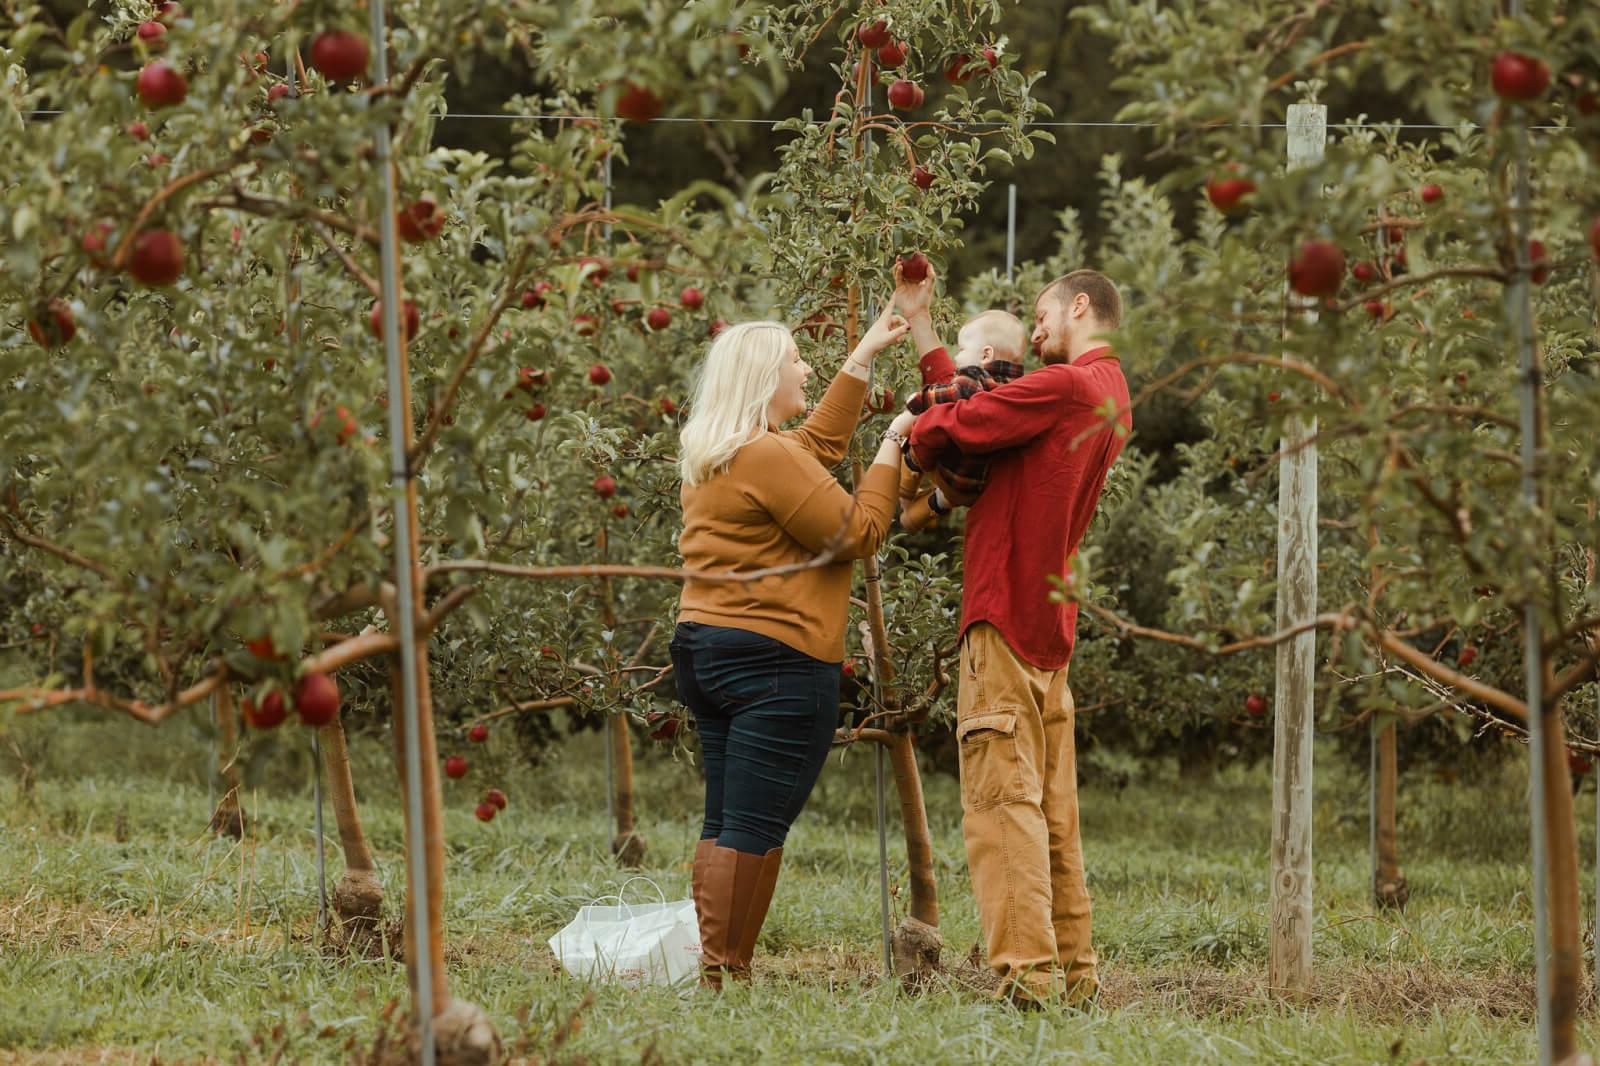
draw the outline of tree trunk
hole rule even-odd
[[[359,819],[346,739],[341,720],[337,719],[318,731],[330,797],[343,850],[345,871],[333,894],[334,908],[343,942],[348,945],[369,942],[380,927],[383,892],[370,848]]]
[[[906,847],[910,896],[907,915],[893,933],[891,943],[896,973],[908,990],[920,989],[939,969],[942,946],[936,885],[933,874],[933,850],[916,756],[909,732],[895,732],[888,746],[899,800]]]
[[[1408,886],[1399,865],[1396,826],[1397,774],[1397,725],[1391,721],[1376,735],[1378,771],[1376,781],[1376,865],[1373,888],[1376,903],[1383,908],[1402,909],[1410,896]]]
[[[231,686],[223,684],[213,691],[213,705],[216,720],[217,772],[224,784],[224,794],[213,814],[210,825],[213,832],[242,840],[245,822],[238,800],[241,784],[241,777],[237,763],[239,738],[238,723]]]
[[[615,834],[611,842],[611,850],[620,865],[627,868],[641,867],[647,846],[637,833],[634,808],[634,776],[631,737],[625,712],[609,715],[607,730],[614,774],[613,806],[615,821]],[[602,577],[600,581],[602,621],[614,633],[617,623],[611,579]],[[596,539],[601,561],[608,560],[608,532],[603,526]]]
[[[608,715],[608,742],[611,746],[615,779],[614,789],[615,835],[611,844],[611,849],[619,864],[633,869],[641,865],[647,848],[644,840],[637,834],[634,807],[634,779],[631,736],[626,715],[621,713]]]
[[[1556,711],[1545,712],[1541,740],[1543,757],[1533,761],[1533,770],[1544,775],[1551,966],[1550,971],[1552,1051],[1554,1062],[1563,1063],[1577,1056],[1576,1018],[1582,985],[1582,958],[1579,873],[1576,844],[1573,797],[1570,787],[1562,716]]]

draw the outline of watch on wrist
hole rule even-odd
[[[909,438],[897,430],[890,428],[883,433],[882,439],[885,441],[893,441],[898,450],[904,453],[909,445]]]

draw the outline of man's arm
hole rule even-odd
[[[981,392],[958,403],[934,406],[918,417],[910,438],[912,460],[923,470],[933,469],[947,450],[954,449],[966,455],[984,454],[1021,446],[1050,430],[1060,419],[1068,406],[1080,400],[1081,376],[1068,365],[1051,365],[988,392]]]

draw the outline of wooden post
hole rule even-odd
[[[1277,646],[1271,847],[1269,985],[1274,991],[1299,996],[1309,991],[1312,973],[1312,758],[1315,631],[1309,630]],[[1283,630],[1309,621],[1317,611],[1317,488],[1318,448],[1304,442],[1317,432],[1316,419],[1294,414],[1286,420],[1281,447],[1286,456],[1279,465],[1277,626]],[[1326,106],[1299,104],[1288,107],[1288,166],[1297,167],[1321,160],[1326,142]]]

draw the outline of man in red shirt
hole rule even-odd
[[[1131,428],[1129,393],[1119,360],[1102,338],[1121,324],[1121,298],[1113,283],[1097,272],[1079,269],[1049,284],[1036,300],[1032,345],[1045,365],[1021,378],[956,403],[935,406],[918,417],[906,447],[909,462],[928,470],[949,450],[993,456],[987,488],[967,513],[957,714],[964,839],[990,965],[1003,980],[998,995],[1021,1005],[1088,1002],[1099,990],[1078,820],[1073,699],[1066,679],[1075,636],[1076,604],[1052,601],[1053,578],[1071,580],[1073,558],[1097,506],[1106,476]],[[912,285],[900,280],[894,303],[911,325],[925,374],[937,373],[949,358],[932,327],[929,306],[934,278]]]

